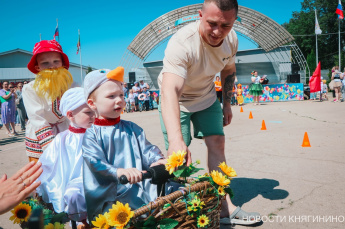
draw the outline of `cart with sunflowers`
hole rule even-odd
[[[155,228],[169,229],[176,228],[182,229],[189,228],[219,228],[219,224],[221,207],[221,203],[225,198],[226,193],[233,197],[232,189],[229,186],[231,178],[237,175],[235,171],[223,162],[219,166],[222,172],[214,171],[194,178],[190,176],[204,169],[196,167],[201,162],[197,161],[187,166],[183,165],[184,159],[186,153],[178,151],[170,156],[166,165],[166,170],[174,174],[176,179],[184,185],[178,190],[168,195],[159,197],[154,201],[134,211],[131,210],[128,204],[124,204],[120,202],[113,204],[112,208],[104,214],[99,214],[92,223],[95,228],[114,228],[118,229],[125,228],[146,228],[144,229]]]
[[[178,151],[173,153],[169,158],[165,168],[170,174],[174,174],[176,181],[183,184],[178,190],[168,195],[159,197],[154,201],[134,211],[130,209],[129,205],[118,202],[107,212],[103,214],[99,214],[92,223],[93,228],[113,228],[120,229],[125,228],[136,229],[163,228],[161,229],[184,228],[219,228],[219,224],[221,207],[221,203],[225,198],[225,194],[233,195],[230,185],[231,178],[237,176],[236,172],[224,162],[218,165],[222,172],[214,171],[195,177],[191,176],[204,168],[197,168],[199,161],[192,163],[188,166],[184,165],[184,158],[186,153]],[[38,210],[44,212],[40,216],[44,218],[38,220],[42,225],[33,228],[56,229],[64,229],[63,219],[66,213],[56,214],[51,206],[42,201],[40,198],[31,197],[21,203],[12,210],[13,215],[9,218],[15,223],[20,224],[21,228],[28,228],[29,224],[28,221],[29,217],[34,218],[32,213]]]

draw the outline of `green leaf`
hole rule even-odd
[[[66,213],[62,212],[61,213],[54,215],[50,222],[50,223],[55,224],[53,223],[58,222],[62,223],[62,222],[64,218],[65,216],[66,218]]]
[[[145,220],[144,225],[143,223],[144,228],[156,228],[157,224],[156,220],[154,216],[150,216],[149,218]]]
[[[210,181],[213,179],[210,177],[203,177],[199,178],[199,181]]]
[[[188,167],[187,167],[183,165],[184,166],[180,166],[178,170],[173,172],[173,173],[175,176],[176,177],[180,177],[181,175]]]
[[[190,172],[189,176],[196,173],[201,170],[204,170],[204,168],[193,168]]]
[[[230,198],[233,198],[234,194],[231,188],[227,187],[229,188],[224,188],[224,191],[230,195]]]
[[[173,219],[167,218],[160,220],[158,224],[159,224],[161,229],[171,229],[178,225],[178,221]]]

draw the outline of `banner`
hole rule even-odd
[[[175,20],[175,26],[177,26],[178,25],[189,21],[198,20],[200,19],[199,14],[194,14],[196,15],[192,15],[186,16],[177,20],[176,22]]]
[[[264,94],[260,96],[260,102],[268,102],[289,101],[299,101],[304,100],[304,90],[303,83],[292,83],[290,84],[271,84],[263,85],[264,90]],[[249,86],[247,86],[249,85],[243,86],[243,91],[244,103],[249,103],[253,102],[253,96],[249,95]]]

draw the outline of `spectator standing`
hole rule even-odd
[[[149,111],[150,96],[151,96],[149,91],[148,91],[146,87],[144,87],[143,90],[143,92],[141,93],[145,94],[144,103],[145,101],[145,110],[148,111]]]
[[[323,98],[321,99],[325,100],[328,100],[328,95],[327,97],[328,90],[327,83],[326,85],[326,80],[322,80],[322,89],[321,87],[322,91]]]
[[[148,91],[150,88],[149,86],[146,82],[145,84],[143,80],[140,80],[140,82],[139,86],[142,92],[145,86],[146,87]]]
[[[139,83],[137,82],[135,82],[133,87],[132,88],[134,96],[135,102],[135,110],[138,110],[138,106],[139,102],[138,98],[139,94],[141,91],[140,86],[139,88]]]
[[[123,85],[123,89],[125,98],[128,98],[128,92],[129,94],[128,86],[126,82],[124,82]]]
[[[332,80],[334,81],[333,86],[335,93],[336,98],[332,101],[334,102],[340,102],[341,90],[343,83],[342,85],[343,76],[339,70],[339,67],[337,66],[335,66],[335,70],[332,74]]]
[[[263,81],[263,79],[259,76],[257,71],[252,71],[252,75],[251,80],[253,82],[249,89],[249,94],[253,96],[254,96],[254,105],[260,105],[259,100],[260,97],[263,93],[263,86],[261,84]]]
[[[22,96],[22,93],[23,83],[19,83],[17,86],[17,92],[16,90],[17,98],[17,102],[18,100],[17,106],[17,110],[18,114],[19,122],[21,126],[21,130],[24,131],[25,131],[25,124],[26,112]]]
[[[3,81],[3,89],[0,90],[1,110],[1,116],[3,124],[4,124],[8,134],[8,136],[12,137],[16,135],[15,126],[16,111],[15,100],[17,96],[16,93],[16,89],[15,89],[13,84],[8,82],[9,81],[5,81],[4,83]],[[10,125],[11,126],[11,130],[13,131],[10,131]]]
[[[130,89],[129,92],[128,97],[131,109],[131,112],[136,111],[135,101],[135,97],[133,91],[133,89]]]
[[[219,76],[216,76],[216,79],[214,83],[215,84],[215,88],[217,95],[217,97],[222,104],[222,88],[220,78]]]

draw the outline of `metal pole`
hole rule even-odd
[[[39,36],[40,36],[40,42],[41,40],[41,32]]]
[[[318,64],[318,46],[317,33],[316,36],[316,67]]]
[[[340,40],[340,19],[338,19],[338,28],[339,34],[338,35],[339,49],[339,71],[341,71],[341,50],[340,52],[341,48],[340,43],[341,43]]]
[[[79,35],[78,39],[79,45],[80,59],[80,65],[81,79],[81,83],[83,86],[83,82],[82,69],[82,58],[81,51],[80,36],[80,31],[78,28],[78,35]]]
[[[58,35],[58,43],[60,43],[59,39],[60,37],[60,35]],[[58,27],[58,19],[56,19],[57,23],[57,29]],[[59,32],[59,34],[60,34],[60,33]]]

